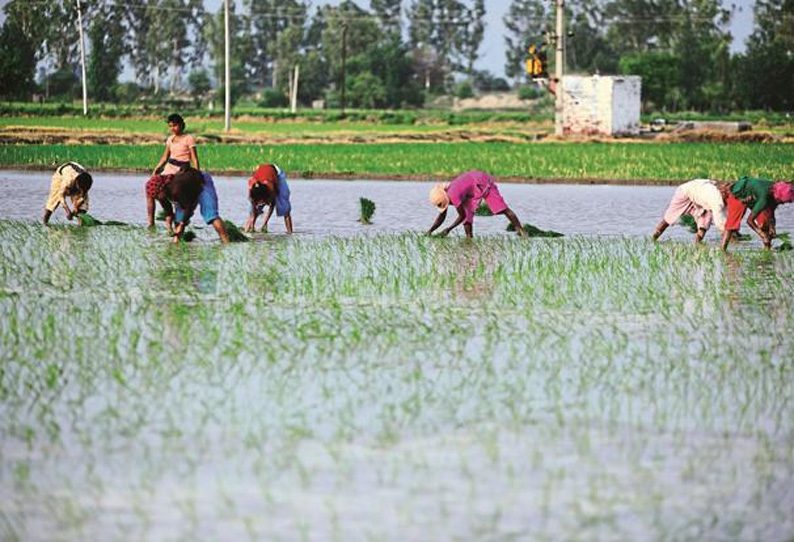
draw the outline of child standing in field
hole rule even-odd
[[[73,217],[77,215],[78,223],[82,224],[80,214],[88,212],[89,200],[88,193],[93,183],[93,179],[83,166],[75,162],[67,162],[57,168],[52,177],[50,191],[45,206],[43,217],[43,224],[47,225],[52,214],[59,206],[63,206],[67,219],[71,221]],[[67,198],[72,202],[73,210],[68,206]]]
[[[473,221],[475,213],[480,201],[484,200],[493,214],[504,214],[514,227],[519,236],[527,235],[515,213],[507,205],[501,195],[495,182],[491,176],[481,171],[467,171],[459,176],[449,183],[440,183],[431,188],[429,201],[439,209],[439,214],[427,234],[430,234],[442,225],[446,218],[447,209],[451,202],[459,214],[452,224],[441,232],[441,236],[446,236],[455,228],[462,223],[467,237],[473,238]]]
[[[267,231],[268,222],[275,208],[277,216],[284,218],[287,233],[293,233],[293,226],[291,214],[290,192],[285,172],[273,164],[265,164],[260,166],[248,181],[248,194],[250,205],[249,217],[244,228],[245,231],[254,232],[256,219],[264,212],[264,207],[269,206],[261,231]]]
[[[777,205],[794,202],[794,189],[790,183],[784,182],[774,182],[770,180],[744,176],[733,185],[727,197],[727,219],[721,245],[723,250],[727,250],[728,244],[735,233],[739,230],[742,218],[750,205],[751,211],[747,221],[748,226],[758,235],[767,250],[771,249],[771,241],[776,235],[775,212]]]
[[[652,239],[657,240],[668,227],[676,223],[684,215],[692,216],[698,227],[694,243],[700,243],[713,222],[715,223],[720,232],[724,232],[726,222],[725,199],[729,190],[728,185],[717,186],[716,182],[706,179],[695,179],[677,187],[662,220],[657,226]]]

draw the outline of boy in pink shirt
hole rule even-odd
[[[467,171],[459,176],[449,183],[440,183],[434,186],[430,194],[430,202],[439,209],[439,214],[427,233],[430,234],[443,224],[446,218],[447,209],[450,203],[456,208],[458,215],[453,224],[441,232],[441,236],[446,236],[455,228],[462,223],[467,237],[473,238],[473,221],[475,213],[480,201],[484,200],[493,214],[504,214],[513,225],[519,236],[524,236],[525,233],[517,216],[507,205],[501,195],[495,182],[491,176],[481,171]]]

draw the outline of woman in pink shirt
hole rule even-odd
[[[196,151],[196,142],[192,136],[184,133],[185,129],[185,123],[183,118],[177,114],[171,114],[167,120],[171,134],[166,141],[166,147],[161,158],[153,172],[153,177],[159,174],[168,175],[172,175],[187,167],[192,165],[193,169],[200,170],[198,157]]]
[[[526,235],[517,216],[507,205],[501,195],[495,182],[491,176],[481,171],[467,171],[459,176],[449,183],[440,183],[434,186],[430,193],[430,202],[439,209],[439,215],[427,233],[429,235],[442,225],[446,218],[447,210],[450,203],[457,209],[458,216],[452,224],[441,232],[441,236],[446,236],[455,228],[462,223],[467,237],[473,238],[473,218],[480,201],[484,200],[493,214],[504,214],[513,225],[519,236]]]

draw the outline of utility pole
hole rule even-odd
[[[224,131],[229,132],[231,128],[230,107],[231,109],[231,92],[230,69],[230,40],[229,17],[229,0],[224,0],[224,21],[225,43],[225,114]]]
[[[299,64],[296,64],[294,68],[294,74],[292,80],[291,91],[290,95],[291,113],[297,113],[297,106],[298,90],[300,69],[299,68]]]
[[[340,99],[341,111],[341,118],[345,118],[346,96],[346,66],[347,44],[347,33],[348,31],[347,20],[343,20],[342,27],[342,56],[341,79],[341,95]]]
[[[88,112],[87,97],[86,65],[85,54],[84,35],[80,0],[76,0],[78,20],[80,45],[81,64],[82,82],[83,108],[83,115],[86,116]]]
[[[556,90],[555,93],[555,134],[559,136],[563,135],[564,131],[563,126],[563,83],[564,61],[565,34],[564,27],[564,14],[565,0],[556,0],[556,44],[555,67]]]

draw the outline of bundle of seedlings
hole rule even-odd
[[[232,222],[228,220],[224,220],[224,225],[228,235],[229,241],[233,243],[238,242],[247,242],[251,239],[246,235]]]
[[[493,216],[492,212],[488,206],[484,201],[481,201],[478,207],[475,211],[475,215],[478,216]]]
[[[555,231],[549,230],[543,230],[532,225],[528,223],[524,223],[523,228],[529,237],[537,237],[554,238],[563,237],[563,234]],[[509,224],[507,227],[507,231],[513,232],[515,229],[513,225]]]
[[[371,220],[376,208],[376,206],[374,202],[366,198],[361,197],[360,200],[360,216],[359,221],[363,224],[372,224]]]

